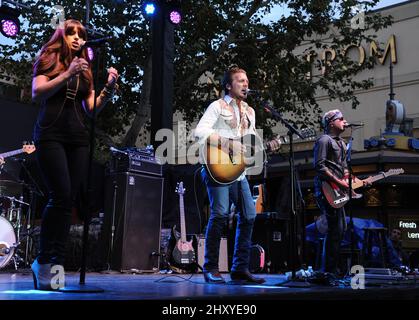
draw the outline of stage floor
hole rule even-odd
[[[419,300],[419,282],[406,284],[389,284],[367,287],[363,290],[355,290],[346,285],[336,286],[314,285],[308,288],[291,288],[277,285],[285,281],[285,275],[261,274],[267,281],[262,285],[205,284],[202,274],[169,274],[132,274],[110,273],[86,273],[86,285],[102,288],[104,291],[100,293],[74,293],[52,292],[34,290],[32,276],[29,270],[18,270],[18,272],[0,272],[0,300],[161,300],[214,300],[219,301],[230,300],[359,300],[389,299],[394,300]],[[79,284],[79,273],[70,272],[66,274],[66,284],[75,285]],[[224,274],[225,279],[229,281],[229,274]]]

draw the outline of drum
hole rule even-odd
[[[14,230],[11,224],[8,220],[1,216],[0,217],[0,269],[6,266],[12,258],[14,254],[16,243],[16,238]]]
[[[19,199],[23,192],[23,183],[18,182],[10,180],[0,180],[0,195],[3,196],[15,197],[15,198]]]

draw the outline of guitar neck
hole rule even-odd
[[[20,154],[24,152],[22,149],[19,149],[15,150],[3,153],[0,154],[0,157],[4,159],[8,157]]]
[[[184,206],[184,202],[183,195],[179,195],[179,199],[180,215],[180,221],[181,229],[180,227],[181,236],[181,240],[182,242],[186,242],[186,232],[185,217]]]
[[[371,183],[373,183],[377,181],[381,180],[387,177],[384,173],[381,173],[374,176],[373,176],[369,179]],[[352,188],[355,189],[362,187],[363,187],[363,180],[356,180],[358,181],[354,182]]]
[[[370,178],[371,182],[375,182],[380,180],[386,178],[386,175],[383,173],[379,173],[381,174],[378,174]]]

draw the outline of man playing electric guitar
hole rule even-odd
[[[322,183],[325,181],[332,183],[345,190],[349,189],[349,185],[346,179],[348,176],[348,168],[346,160],[346,145],[340,134],[344,132],[347,124],[340,109],[326,111],[322,119],[322,123],[325,133],[317,139],[314,148],[314,164],[316,175],[314,180],[316,201],[321,213],[326,216],[328,225],[328,230],[325,241],[322,263],[322,272],[337,273],[337,267],[340,249],[340,244],[346,229],[346,224],[344,207],[336,208],[330,205],[322,191]],[[363,182],[365,186],[370,183],[368,179]],[[354,192],[354,198],[359,197]]]

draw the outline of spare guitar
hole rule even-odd
[[[342,189],[336,184],[332,182],[328,181],[322,181],[322,190],[325,197],[330,205],[334,208],[340,208],[344,206],[349,200],[349,195],[347,191]],[[391,169],[386,172],[382,172],[376,175],[363,180],[361,180],[355,177],[352,181],[352,190],[363,187],[364,181],[368,181],[372,183],[390,176],[402,174],[404,173],[404,169],[401,168],[397,169]],[[348,179],[345,180],[349,183]]]
[[[243,154],[234,154],[230,151],[226,152],[222,149],[221,145],[213,145],[208,141],[202,150],[206,167],[213,180],[220,184],[229,184],[233,182],[246,170],[258,164],[257,159],[262,160],[258,163],[262,166],[264,157],[264,151],[270,152],[274,152],[280,149],[282,142],[287,140],[283,137],[278,137],[264,144],[258,136],[251,134],[249,134],[237,139],[246,146],[246,152]],[[307,128],[302,130],[302,135],[306,138],[315,135],[315,130]]]
[[[180,222],[180,238],[176,231],[176,226],[173,227],[172,231],[172,235],[169,246],[169,261],[170,268],[177,272],[181,273],[188,272],[196,272],[196,257],[194,249],[192,244],[192,240],[187,241],[186,232],[185,218],[184,203],[184,197],[185,190],[183,186],[183,182],[178,182],[176,190],[179,196]]]
[[[36,149],[33,143],[27,143],[25,142],[22,147],[23,148],[14,150],[8,152],[0,153],[0,159],[4,160],[5,159],[9,157],[14,156],[23,153],[32,154]],[[3,160],[2,162],[4,162]]]
[[[253,186],[253,200],[255,204],[257,214],[262,213],[265,211],[265,207],[266,205],[264,200],[265,198],[265,188],[263,183],[258,185]]]

